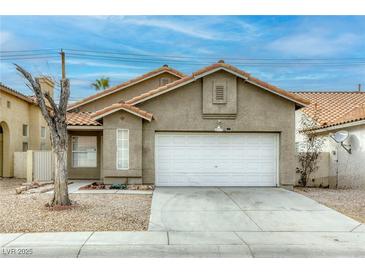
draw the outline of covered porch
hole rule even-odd
[[[67,157],[68,165],[68,178],[71,180],[101,180],[103,176],[103,125],[90,117],[89,113],[68,113],[67,117],[68,127],[68,153]]]

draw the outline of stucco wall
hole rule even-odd
[[[280,146],[279,151],[280,155],[279,180],[281,185],[293,185],[295,181],[295,119],[294,115],[295,107],[294,103],[247,83],[240,79],[237,80],[238,96],[238,110],[236,119],[222,120],[224,128],[231,128],[231,132],[276,132],[280,133]],[[143,183],[150,184],[154,184],[154,144],[156,131],[196,131],[213,132],[218,120],[208,119],[202,118],[202,80],[198,80],[190,84],[167,93],[140,104],[141,108],[153,113],[155,119],[150,123],[143,120],[143,157],[142,161],[143,169]]]
[[[340,145],[336,143],[332,140],[330,140],[331,155],[330,168],[330,175],[334,176],[338,173],[337,181],[338,187],[342,188],[345,187],[350,187],[354,188],[358,187],[365,188],[365,125],[362,125],[354,127],[348,128],[343,128],[349,132],[349,138],[346,144],[351,144],[352,154],[347,153]],[[331,132],[334,133],[340,129]]]
[[[134,97],[153,89],[159,87],[161,78],[169,78],[171,82],[180,78],[175,76],[168,73],[163,73],[159,75],[146,80],[129,87],[117,92],[86,104],[79,107],[79,111],[95,111],[106,107],[114,103],[116,103],[122,100],[126,101]]]
[[[0,124],[7,129],[5,134],[3,134],[3,174],[0,174],[6,177],[10,177],[13,176],[13,170],[14,152],[23,150],[23,142],[28,142],[28,149],[38,150],[41,149],[40,144],[41,143],[40,134],[41,126],[47,127],[39,109],[38,107],[0,90]],[[46,138],[44,139],[45,145],[45,149],[50,149],[49,129],[47,128],[46,133]],[[22,130],[23,124],[27,124],[29,132],[27,137],[23,137],[23,133]],[[10,108],[7,107],[7,101],[10,101]]]
[[[203,87],[202,85],[203,93],[202,91],[203,97],[203,115],[207,118],[223,118],[229,116],[234,117],[237,113],[237,77],[227,72],[219,72],[208,75],[203,78]],[[226,104],[217,104],[213,103],[214,89],[214,82],[220,83],[224,83],[226,87]]]
[[[103,147],[102,149],[101,144],[102,132],[98,131],[69,131],[68,134],[68,148],[69,146],[67,159],[68,165],[68,175],[69,179],[100,179],[101,163],[102,162],[101,158]],[[97,167],[82,167],[76,168],[72,166],[72,136],[97,136]]]
[[[135,178],[134,181],[142,182],[142,122],[141,118],[124,111],[119,111],[104,118],[103,123],[103,144],[104,148],[103,155],[103,174],[107,181],[112,181],[114,177],[129,178]],[[129,170],[123,170],[117,169],[117,143],[116,139],[117,129],[129,129]],[[116,182],[128,182],[125,178],[124,180],[113,180]]]
[[[333,179],[335,179],[330,177],[330,161],[331,156],[329,152],[321,152],[317,162],[318,169],[310,175],[309,182],[307,182],[307,186],[314,187],[331,187],[331,188],[335,187],[335,183]],[[296,185],[298,185],[298,182],[300,178],[300,174],[296,174]],[[296,159],[297,167],[300,167],[299,162],[297,157]]]

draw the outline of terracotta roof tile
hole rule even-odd
[[[185,77],[186,76],[182,73],[174,69],[167,66],[163,66],[159,68],[158,68],[147,73],[139,76],[135,78],[122,83],[122,84],[117,85],[109,88],[85,98],[73,104],[68,107],[68,110],[71,110],[86,103],[94,100],[101,97],[111,94],[127,87],[143,80],[150,77],[160,74],[164,72],[167,72],[181,78]]]
[[[67,124],[70,126],[100,126],[103,125],[91,117],[92,112],[68,112],[67,115]]]
[[[350,111],[348,112],[340,118],[335,121],[335,123],[339,123],[352,122],[360,120],[365,119],[365,104],[363,104],[356,107]]]
[[[153,114],[136,107],[125,103],[123,102],[118,102],[120,103],[116,103],[97,111],[93,113],[92,113],[91,117],[95,119],[98,119],[107,115],[112,112],[119,110],[124,110],[136,115],[149,121],[151,121],[153,116]]]
[[[295,94],[311,101],[310,105],[302,109],[303,112],[309,116],[316,119],[319,124],[318,128],[322,128],[355,121],[361,119],[365,119],[365,113],[364,109],[365,99],[365,92],[346,92],[342,91],[326,92],[303,92],[295,92]]]
[[[133,98],[125,102],[131,104],[136,104],[142,100],[151,98],[158,95],[159,93],[187,83],[195,78],[199,78],[204,74],[219,68],[224,68],[234,72],[238,74],[250,81],[262,87],[270,90],[302,104],[305,105],[309,104],[309,102],[303,98],[272,85],[253,77],[248,73],[233,66],[228,64],[222,63],[216,63],[211,65],[194,72],[191,76],[187,76],[179,80],[173,82],[164,86],[147,92]]]

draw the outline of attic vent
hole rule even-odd
[[[222,85],[217,85],[216,87],[215,96],[215,100],[218,101],[223,101],[224,99],[224,86]]]
[[[168,84],[169,82],[170,84],[170,79],[168,78],[160,78],[160,86],[163,86]]]
[[[222,104],[226,103],[226,83],[222,82],[218,83],[214,83],[213,88],[213,103],[216,104]]]

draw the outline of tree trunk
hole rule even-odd
[[[55,162],[54,187],[54,194],[52,200],[49,205],[52,206],[67,206],[72,204],[68,195],[67,176],[68,178],[67,169],[67,118],[66,120],[68,100],[70,93],[70,87],[69,80],[62,78],[61,83],[60,99],[58,106],[48,92],[43,92],[40,85],[39,80],[35,79],[31,74],[20,66],[16,65],[17,70],[21,73],[28,82],[27,86],[32,89],[37,99],[37,103],[46,122],[49,127],[50,131],[52,148]]]
[[[53,151],[55,162],[54,186],[54,192],[52,201],[50,206],[64,206],[71,205],[71,201],[70,201],[68,193],[67,178],[67,146],[61,148],[57,151]]]

